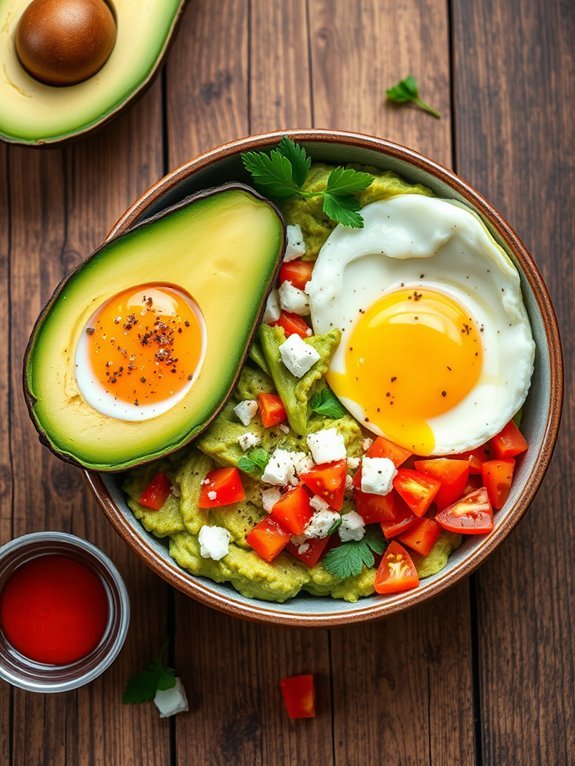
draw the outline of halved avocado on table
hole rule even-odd
[[[252,340],[285,246],[285,227],[280,213],[270,202],[242,184],[231,184],[194,195],[104,244],[59,286],[34,327],[25,358],[24,383],[30,414],[42,439],[60,458],[98,471],[119,471],[170,453],[200,434],[223,407],[234,386]],[[80,338],[93,332],[90,326],[95,312],[111,298],[131,288],[153,284],[169,284],[192,297],[204,318],[204,358],[187,393],[166,411],[150,419],[130,421],[104,414],[86,402],[77,382],[76,355]]]
[[[113,49],[103,66],[92,76],[77,84],[55,86],[44,83],[29,74],[21,63],[16,50],[16,32],[22,16],[30,4],[30,0],[0,0],[0,138],[9,142],[34,145],[51,144],[81,135],[101,125],[113,116],[148,85],[157,71],[172,37],[187,0],[150,0],[144,4],[133,0],[110,0],[109,4],[114,14],[116,25],[116,37]]]

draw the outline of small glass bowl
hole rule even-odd
[[[130,607],[128,594],[124,583],[116,567],[106,555],[92,544],[71,534],[55,531],[42,531],[21,536],[0,547],[0,593],[9,578],[18,567],[38,557],[53,554],[66,555],[86,565],[101,581],[107,594],[109,615],[105,632],[97,647],[80,659],[65,665],[43,664],[26,657],[14,649],[0,630],[0,678],[17,687],[30,691],[45,693],[63,692],[80,687],[92,681],[107,669],[121,650],[127,634],[130,618]]]

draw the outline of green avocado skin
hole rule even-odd
[[[231,184],[193,196],[102,245],[60,286],[41,315],[32,334],[24,362],[24,383],[29,412],[43,442],[63,459],[89,469],[101,471],[120,471],[172,453],[202,432],[220,411],[233,389],[251,343],[285,246],[285,227],[281,215],[271,203],[241,184]],[[184,397],[166,412],[148,420],[128,421],[102,414],[85,401],[76,383],[77,343],[94,311],[115,295],[129,288],[166,283],[187,292],[198,305],[205,325],[204,358],[195,381]]]

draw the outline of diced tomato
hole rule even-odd
[[[438,480],[414,470],[405,468],[399,468],[398,472],[393,481],[394,488],[407,504],[416,516],[421,517],[426,513],[441,487],[441,482]]]
[[[328,547],[332,544],[333,536],[329,536],[321,539],[315,538],[306,539],[302,545],[298,546],[290,542],[286,548],[289,553],[310,568],[317,564]],[[300,552],[300,547],[303,550]]]
[[[202,484],[198,504],[199,508],[211,508],[229,505],[245,499],[245,492],[242,483],[239,470],[234,467],[223,467],[212,471],[207,474]]]
[[[314,678],[312,674],[303,674],[287,677],[281,679],[281,689],[288,716],[292,719],[309,718],[315,717],[316,713],[316,703]]]
[[[304,261],[300,259],[296,259],[289,262],[284,262],[280,268],[279,275],[279,284],[289,280],[297,289],[303,290],[310,279],[311,279],[314,263],[313,261]]]
[[[469,472],[469,464],[468,460],[449,458],[434,458],[434,459],[415,460],[415,468],[425,474],[440,481],[441,486],[435,498],[435,502],[439,510],[451,504],[461,497],[467,483]]]
[[[455,456],[453,458],[462,459],[467,459],[469,463],[469,471],[471,475],[480,475],[482,464],[486,461],[490,459],[490,451],[486,445],[482,445],[482,446]]]
[[[423,556],[427,556],[435,544],[441,533],[441,527],[433,520],[429,518],[421,518],[416,521],[408,530],[400,535],[398,539],[402,543]]]
[[[393,491],[384,496],[380,496],[354,489],[354,498],[357,510],[367,524],[380,523],[385,536],[392,537],[408,527],[417,518],[399,495]]]
[[[482,487],[460,499],[455,503],[443,509],[436,514],[435,519],[440,526],[449,531],[464,534],[483,534],[489,532],[493,529],[493,515],[486,488]]]
[[[171,493],[172,482],[163,472],[156,474],[142,492],[138,500],[139,504],[152,510],[159,510],[163,505]]]
[[[512,419],[489,443],[496,458],[509,458],[514,457],[526,451],[528,447],[527,442]]]
[[[281,312],[279,319],[273,323],[273,326],[281,326],[285,332],[286,338],[293,334],[297,334],[304,339],[312,335],[312,330],[302,317],[296,314],[288,312]]]
[[[412,453],[400,446],[390,441],[384,437],[378,436],[365,453],[368,457],[382,457],[389,458],[397,468],[408,459]]]
[[[264,427],[268,428],[283,422],[287,419],[287,414],[281,398],[277,394],[267,393],[262,393],[258,395],[258,406]]]
[[[343,504],[347,472],[347,460],[342,460],[318,465],[309,471],[301,474],[300,479],[313,493],[318,495],[328,502],[331,507],[336,510],[341,510]]]
[[[313,515],[313,511],[310,505],[310,499],[308,493],[302,485],[300,485],[282,495],[272,508],[271,514],[283,527],[294,535],[298,535],[302,534],[306,525]]]
[[[483,464],[482,471],[483,483],[487,491],[490,502],[494,509],[498,510],[502,508],[508,498],[510,491],[514,472],[515,462],[514,458],[503,459],[488,461]]]
[[[385,552],[377,571],[374,586],[377,593],[386,594],[400,592],[417,587],[419,583],[419,577],[410,555],[398,542],[392,541]]]
[[[275,559],[279,554],[288,544],[292,535],[289,531],[285,530],[270,514],[255,526],[246,537],[246,541],[263,560],[270,562]]]

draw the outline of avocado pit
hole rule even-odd
[[[32,77],[48,85],[61,86],[74,85],[91,77],[99,71],[108,59],[115,45],[117,28],[114,15],[108,3],[103,0],[33,0],[23,13],[16,29],[15,40],[16,51],[21,64]]]

